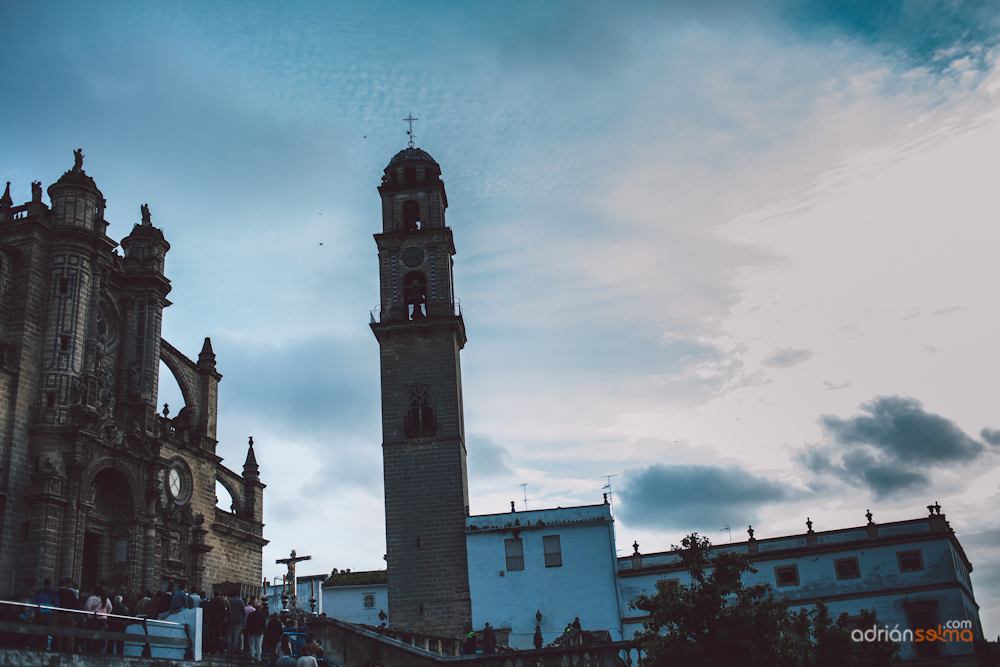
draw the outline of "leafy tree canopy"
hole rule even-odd
[[[681,547],[675,547],[690,577],[690,585],[671,586],[667,581],[657,581],[657,592],[651,596],[641,595],[631,606],[649,614],[644,631],[637,636],[644,652],[642,667],[829,667],[874,667],[890,664],[898,655],[899,645],[894,643],[854,642],[849,634],[854,627],[871,628],[878,622],[874,610],[862,611],[859,618],[851,619],[845,611],[835,621],[826,606],[820,602],[813,610],[790,611],[788,601],[777,597],[766,584],[743,585],[743,573],[757,573],[746,554],[714,551],[709,540],[696,534],[683,538]]]

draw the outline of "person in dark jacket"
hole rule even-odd
[[[80,602],[75,592],[70,588],[71,582],[68,578],[62,580],[56,594],[61,609],[70,610],[57,612],[53,620],[54,626],[66,629],[76,629],[80,614],[74,613],[80,610]],[[73,652],[73,637],[67,636],[63,637],[54,637],[53,644],[53,649],[58,651],[67,652]]]
[[[483,650],[484,654],[491,654],[495,653],[496,645],[496,637],[493,629],[488,622],[484,625],[483,636]]]
[[[533,641],[535,649],[541,649],[544,643],[542,633],[540,629],[540,625],[536,625],[535,632],[533,637]]]
[[[245,610],[245,604],[243,600],[237,596],[232,596],[228,598],[229,611],[225,637],[235,647],[242,648],[242,630],[246,619]]]
[[[124,620],[119,618],[115,618],[115,616],[128,616],[128,611],[123,602],[123,597],[119,595],[112,600],[112,608],[111,615],[108,619],[107,630],[110,632],[119,632],[124,633],[126,626]],[[123,655],[124,644],[124,640],[109,640],[107,643],[106,653],[109,654]]]
[[[208,603],[209,620],[208,620],[210,640],[209,649],[209,654],[217,654],[222,652],[223,648],[221,641],[222,636],[223,636],[228,618],[228,605],[225,599],[217,592]]]
[[[158,618],[163,618],[169,613],[172,601],[174,590],[174,586],[173,582],[170,582],[165,592],[161,596],[157,604],[156,613]]]
[[[262,650],[263,638],[268,622],[267,616],[258,605],[247,617],[246,622],[246,632],[251,656],[259,660],[262,656]]]
[[[267,623],[263,639],[262,653],[266,654],[273,654],[283,634],[283,626],[279,618],[277,613],[273,613]]]

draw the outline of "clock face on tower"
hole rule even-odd
[[[405,265],[412,268],[421,264],[424,259],[424,253],[421,248],[414,246],[408,246],[402,252],[402,260]]]

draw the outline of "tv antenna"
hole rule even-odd
[[[616,474],[603,475],[607,479],[607,483],[602,487],[602,490],[606,490],[606,494],[613,513],[613,495],[611,478],[619,475]]]
[[[420,119],[412,117],[412,112],[409,112],[408,117],[402,120],[409,123],[409,128],[407,134],[409,137],[409,141],[408,146],[413,149],[414,146],[414,139],[418,137],[412,133],[412,128],[413,122]]]
[[[526,487],[529,483],[521,483],[520,486],[522,486],[524,498],[523,499],[525,510],[526,512],[528,510],[526,492]]]
[[[726,524],[719,532],[728,532],[729,536],[729,542],[732,543],[732,541],[730,525]]]

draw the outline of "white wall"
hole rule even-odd
[[[511,628],[511,645],[530,648],[536,622],[535,613],[540,610],[543,616],[541,626],[546,644],[559,636],[567,625],[578,615],[584,630],[609,630],[613,639],[621,638],[621,625],[618,610],[615,549],[610,508],[605,505],[466,517],[470,586],[474,627],[480,631],[486,622],[497,628]],[[504,541],[516,536],[523,540],[524,570],[507,571]],[[542,537],[557,534],[560,538],[562,566],[545,567]]]
[[[328,617],[352,623],[357,623],[378,626],[383,622],[379,617],[380,610],[388,613],[387,583],[378,584],[324,587],[323,592],[323,602],[324,610]],[[366,594],[374,594],[374,607],[366,608],[364,604]]]

